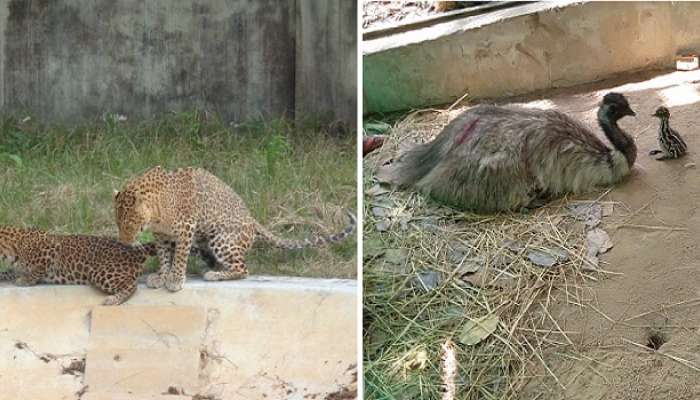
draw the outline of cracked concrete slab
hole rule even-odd
[[[0,399],[30,398],[35,399],[176,399],[193,397],[217,399],[240,398],[270,398],[287,399],[320,398],[353,385],[353,371],[357,363],[356,319],[357,288],[356,281],[285,278],[255,277],[241,281],[215,283],[190,280],[180,293],[142,288],[125,305],[117,307],[100,307],[103,295],[88,286],[41,286],[25,288],[0,283],[0,311],[4,317],[0,325]],[[84,375],[77,362],[85,356]]]
[[[126,392],[133,395],[147,395],[166,392],[168,387],[177,386],[189,393],[195,393],[198,388],[199,350],[205,327],[205,311],[203,307],[181,306],[131,306],[129,307],[97,307],[93,309],[90,337],[86,362],[85,384],[96,390]]]

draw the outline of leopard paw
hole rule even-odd
[[[148,275],[146,279],[146,283],[147,287],[154,289],[158,289],[163,287],[164,285],[164,281],[162,277],[161,277],[159,273],[153,273]]]
[[[103,300],[102,305],[107,306],[117,305],[120,304],[120,301],[118,297],[113,295],[106,297],[104,301]]]
[[[210,271],[212,270],[208,271],[203,275],[203,279],[207,281],[216,281],[221,280],[221,274],[217,271]]]
[[[246,278],[248,274],[246,270],[242,271],[209,271],[204,274],[203,279],[207,281],[216,281],[233,280],[237,280]]]
[[[167,274],[165,281],[165,286],[169,291],[174,292],[180,291],[182,289],[185,282],[185,276],[179,276],[175,274]]]
[[[32,286],[36,284],[37,283],[29,279],[22,277],[17,277],[15,281],[15,285],[20,286]]]

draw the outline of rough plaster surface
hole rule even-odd
[[[197,394],[222,399],[263,397],[285,399],[322,398],[353,381],[351,371],[357,364],[356,323],[356,285],[355,281],[270,278],[259,277],[235,282],[216,283],[189,281],[181,292],[173,293],[141,287],[134,297],[121,307],[98,306],[104,296],[92,288],[79,286],[43,286],[20,288],[5,284],[0,286],[0,383],[0,399],[30,398],[35,399],[188,399]],[[64,372],[73,360],[85,359],[84,370],[73,374]],[[175,389],[176,395],[166,394]]]
[[[357,111],[357,1],[333,1],[297,0],[297,55],[296,96],[295,105],[297,114],[302,114],[307,110],[316,110],[321,114],[330,116],[355,126]]]
[[[308,99],[299,111],[306,115],[329,114],[328,103],[333,106],[329,118],[345,118],[352,113],[351,123],[355,120],[352,104],[329,98],[329,92],[355,96],[355,74],[348,76],[337,73],[346,69],[342,56],[315,58],[312,63],[297,61],[298,55],[314,54],[313,50],[296,45],[297,30],[334,38],[323,42],[327,52],[334,54],[345,51],[347,46],[356,46],[356,36],[346,29],[337,29],[335,18],[356,22],[356,13],[341,0],[330,1],[321,13],[298,14],[295,1],[254,0],[151,0],[98,0],[89,2],[76,0],[0,0],[0,104],[5,112],[27,112],[45,120],[68,121],[99,118],[105,112],[124,114],[131,117],[150,117],[164,112],[200,109],[219,112],[228,120],[234,121],[285,116],[294,117],[296,90]],[[296,81],[297,71],[312,67],[321,87],[300,86]],[[319,45],[317,39],[306,39],[310,45]],[[320,70],[316,64],[327,65]]]
[[[382,38],[363,43],[364,113],[385,112],[452,102],[466,93],[472,98],[497,98],[600,80],[622,72],[657,67],[671,67],[677,52],[689,50],[700,51],[700,26],[696,22],[700,16],[700,4],[657,2],[595,2],[583,3],[566,1],[530,4]]]

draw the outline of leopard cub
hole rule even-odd
[[[156,249],[154,245],[133,246],[125,245],[114,239],[101,237],[77,235],[57,235],[34,229],[26,229],[11,227],[0,227],[0,260],[10,261],[11,269],[0,274],[0,279],[14,280],[17,285],[28,286],[40,283],[73,284],[90,284],[111,295],[104,300],[103,305],[118,305],[129,299],[137,290],[137,279],[141,274],[147,257],[156,255]]]

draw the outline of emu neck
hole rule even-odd
[[[623,153],[627,161],[629,167],[631,168],[635,161],[637,156],[637,148],[634,140],[617,125],[617,120],[612,119],[604,113],[599,112],[598,119],[599,123],[607,138],[617,150]]]
[[[660,126],[659,133],[659,137],[668,137],[670,132],[669,118],[665,117],[661,117],[660,120],[661,121]]]

